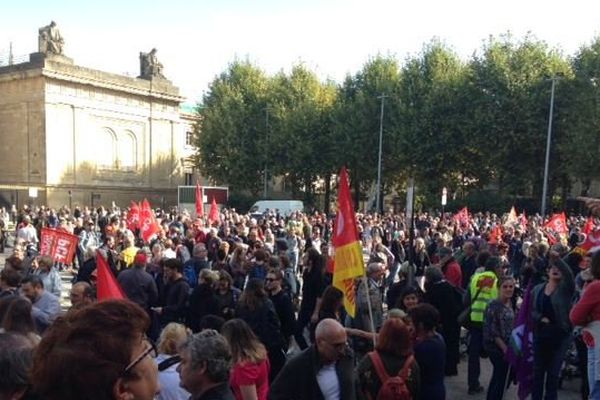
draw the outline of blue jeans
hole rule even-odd
[[[481,327],[471,327],[469,330],[470,339],[469,339],[467,351],[468,355],[468,385],[469,389],[475,389],[481,386],[479,381],[480,373],[480,359],[483,346],[483,333]]]
[[[505,389],[509,368],[509,364],[505,359],[503,354],[499,349],[488,352],[490,360],[493,366],[493,370],[487,393],[486,400],[502,400]]]
[[[572,340],[571,335],[567,335],[556,343],[549,343],[545,341],[534,340],[533,348],[534,352],[534,375],[532,395],[532,400],[557,400],[557,396],[559,376],[565,355]]]
[[[590,390],[589,399],[594,400],[600,400],[600,380],[596,380],[596,372],[600,367],[600,360],[596,360],[595,352],[593,348],[589,348],[587,353],[588,357],[587,370],[589,389]]]

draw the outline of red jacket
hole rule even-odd
[[[600,321],[600,280],[595,280],[586,287],[580,300],[571,310],[570,317],[571,322],[576,326],[584,326],[593,321]]]

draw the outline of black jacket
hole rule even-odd
[[[170,282],[165,285],[164,292],[164,299],[161,322],[165,325],[171,322],[184,322],[186,314],[190,288],[186,280],[182,277],[174,282]]]
[[[303,351],[292,359],[288,361],[275,380],[271,385],[268,400],[323,400],[323,396],[317,381],[316,376],[321,367],[321,363],[315,346],[313,345]],[[336,370],[339,382],[340,392],[340,400],[356,400],[356,382],[354,373],[353,358],[349,349],[347,355],[341,359],[336,364]]]

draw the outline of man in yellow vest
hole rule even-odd
[[[483,345],[483,333],[482,329],[485,312],[488,304],[498,296],[498,289],[497,287],[498,277],[502,275],[502,266],[500,257],[489,257],[484,266],[484,272],[474,274],[471,279],[468,289],[466,302],[471,305],[469,336],[470,336],[467,349],[468,357],[468,395],[481,393],[484,390],[479,381],[480,373],[480,358]]]

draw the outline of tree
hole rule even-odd
[[[600,113],[600,37],[596,37],[589,46],[583,46],[575,56],[572,63],[574,74],[573,79],[563,83],[565,96],[568,100],[564,113],[564,117],[559,122],[561,129],[565,133],[565,137],[561,144],[566,164],[566,168],[568,175],[581,181],[582,185],[581,195],[587,196],[593,180],[600,179],[600,165],[597,161],[597,156],[600,152]]]
[[[333,134],[336,142],[340,165],[348,166],[355,197],[355,205],[358,206],[361,199],[361,192],[371,185],[375,181],[377,173],[380,119],[380,95],[386,95],[386,108],[388,112],[384,114],[384,131],[383,140],[385,152],[383,154],[383,180],[388,179],[394,175],[395,164],[395,156],[394,151],[396,140],[396,131],[392,124],[392,119],[389,111],[397,106],[397,93],[400,76],[400,70],[397,62],[394,58],[378,56],[368,61],[356,75],[348,76],[338,92],[338,100],[333,113]]]
[[[249,190],[255,195],[260,192],[266,159],[267,137],[265,118],[265,110],[269,87],[269,80],[264,72],[248,62],[235,61],[218,77],[211,84],[208,92],[203,99],[203,106],[199,107],[199,115],[201,123],[196,126],[195,135],[195,143],[198,150],[194,160],[204,174],[215,181],[224,182],[240,190]]]

